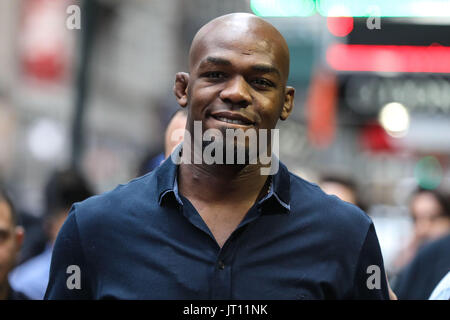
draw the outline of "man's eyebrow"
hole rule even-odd
[[[203,60],[200,64],[201,65],[208,63],[210,63],[218,65],[223,65],[227,66],[231,65],[231,62],[228,60],[222,58],[210,56],[207,57],[207,58]]]
[[[280,71],[276,68],[272,66],[268,65],[255,65],[251,68],[255,71],[265,73],[274,73],[278,75],[279,76],[281,76]]]
[[[212,64],[226,66],[230,66],[232,63],[228,60],[223,58],[211,56],[209,56],[202,61],[201,60],[200,66],[210,63]],[[280,71],[276,68],[270,65],[262,64],[252,65],[251,69],[258,72],[265,73],[274,73],[278,75],[278,76],[282,76],[281,75]]]

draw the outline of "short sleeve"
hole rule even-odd
[[[361,250],[356,268],[355,280],[354,281],[353,299],[366,300],[389,300],[389,294],[384,264],[380,247],[373,223],[371,223]]]
[[[44,298],[46,300],[83,300],[92,298],[92,293],[89,276],[89,271],[85,260],[79,235],[77,222],[75,213],[76,209],[75,204],[71,209],[69,214],[58,235],[53,248],[48,286]]]

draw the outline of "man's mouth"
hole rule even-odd
[[[234,120],[223,117],[213,117],[216,119],[220,121],[233,124],[244,125],[248,125],[248,124],[240,120]]]
[[[255,124],[255,123],[246,117],[240,114],[226,111],[228,112],[217,112],[211,115],[213,118],[219,121],[231,124],[246,126],[250,126]]]

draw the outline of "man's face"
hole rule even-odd
[[[346,186],[342,184],[335,182],[330,181],[326,181],[321,184],[321,186],[322,190],[326,193],[331,195],[335,195],[336,196],[342,200],[356,205],[356,196],[354,191]]]
[[[248,37],[234,43],[229,39],[216,39],[205,45],[201,51],[190,75],[189,102],[192,119],[202,121],[205,129],[214,128],[233,128],[246,130],[250,128],[259,129],[269,129],[274,128],[280,115],[284,100],[284,84],[272,48],[263,41],[259,42],[254,39]],[[238,123],[229,123],[234,114]]]
[[[11,209],[8,204],[4,201],[0,200],[0,284],[4,284],[6,282],[8,273],[14,266],[18,252],[20,248],[23,232],[20,227],[15,227],[12,221],[12,216]]]
[[[414,222],[414,231],[417,238],[422,241],[434,239],[450,232],[450,218],[442,213],[443,209],[438,201],[432,193],[423,192],[415,196],[415,197],[411,204],[411,211]]]
[[[218,129],[223,133],[228,129],[256,130],[263,129],[274,129],[279,118],[285,120],[291,111],[294,92],[294,88],[286,88],[286,82],[288,70],[288,57],[274,39],[274,31],[255,27],[246,23],[233,23],[227,25],[223,24],[213,28],[199,40],[193,46],[190,58],[190,71],[187,89],[187,104],[189,108],[188,129],[192,134],[194,121],[202,121],[203,132],[211,128]]]

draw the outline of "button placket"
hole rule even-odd
[[[225,264],[223,260],[219,260],[217,266],[219,270],[224,270],[225,268]]]

